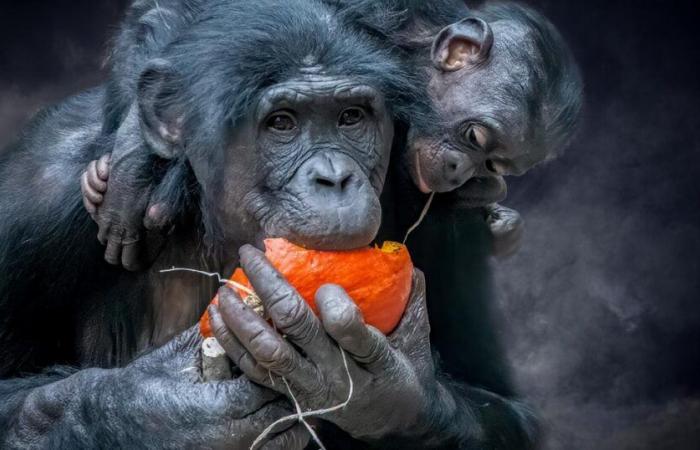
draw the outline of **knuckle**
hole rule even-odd
[[[264,363],[270,363],[280,357],[281,349],[281,343],[270,334],[266,330],[262,329],[249,338],[248,342],[250,351],[255,355],[256,359]]]
[[[278,345],[271,354],[271,358],[269,364],[270,369],[282,375],[286,375],[292,372],[296,366],[294,357],[290,349],[284,346]]]
[[[277,324],[284,329],[288,334],[295,329],[304,327],[308,321],[308,311],[306,306],[301,299],[297,298],[292,293],[288,292],[279,300],[270,306],[270,311],[275,316]]]
[[[217,294],[220,299],[226,298],[230,296],[232,292],[232,291],[227,285],[223,285],[218,289]]]
[[[230,334],[228,332],[228,328],[223,323],[216,321],[218,322],[213,323],[212,331],[220,343],[224,347],[231,347],[232,341]]]
[[[274,285],[267,296],[268,304],[268,308],[273,308],[279,311],[283,314],[287,313],[291,309],[288,305],[292,300],[294,293],[290,287],[278,276],[274,281]]]

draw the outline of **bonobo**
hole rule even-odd
[[[379,226],[381,211],[379,201],[389,163],[394,121],[402,117],[416,96],[414,83],[390,52],[333,15],[328,6],[312,0],[260,1],[252,2],[216,1],[154,59],[146,62],[136,85],[135,105],[128,102],[143,139],[129,135],[135,145],[148,145],[171,153],[186,175],[187,206],[149,271],[128,273],[100,264],[101,252],[92,244],[94,227],[82,209],[79,187],[74,181],[87,163],[112,150],[115,136],[102,133],[108,96],[101,86],[42,113],[14,146],[3,152],[0,162],[0,269],[5,275],[0,284],[0,446],[13,448],[40,447],[84,448],[107,447],[247,447],[265,426],[288,410],[288,403],[244,377],[213,383],[200,383],[198,367],[199,334],[192,327],[216,291],[213,282],[191,274],[158,273],[168,267],[197,267],[222,274],[238,263],[238,248],[272,234],[309,246],[340,249],[369,245]],[[454,433],[440,435],[431,425],[453,422],[451,415],[463,412],[443,391],[430,358],[427,321],[411,321],[390,337],[392,344],[343,312],[352,303],[337,292],[318,293],[329,306],[317,338],[340,333],[350,366],[359,367],[381,357],[354,388],[355,401],[330,419],[352,433],[365,425],[359,421],[369,400],[376,415],[389,416],[393,412],[392,393],[404,393],[403,420],[373,424],[357,437],[381,440],[393,435],[410,436],[410,426],[424,439],[455,439]],[[274,448],[300,448],[306,438],[297,427],[272,437]],[[308,366],[277,366],[302,393]],[[416,276],[412,315],[426,318],[420,274]],[[339,348],[307,348],[316,361],[332,362]],[[255,282],[283,290],[282,280],[271,272],[259,272]],[[221,317],[231,323],[230,311],[222,308]],[[418,352],[421,358],[408,357],[403,351]],[[265,264],[251,255],[250,264]],[[383,351],[364,354],[364,347]]]

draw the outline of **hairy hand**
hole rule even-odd
[[[420,272],[415,272],[412,296],[401,323],[389,338],[364,322],[361,312],[341,287],[334,285],[324,285],[315,295],[320,317],[316,317],[308,305],[267,260],[262,252],[250,246],[241,248],[241,264],[277,330],[241,301],[235,292],[225,287],[219,291],[219,307],[210,306],[212,327],[217,338],[229,355],[249,378],[263,385],[287,394],[287,384],[304,411],[327,408],[343,403],[349,396],[349,383],[340,347],[345,352],[350,376],[354,384],[354,391],[348,404],[343,408],[321,416],[358,438],[375,439],[389,435],[409,435],[426,431],[420,426],[429,408],[429,397],[424,386],[436,383],[429,341],[429,327],[426,309],[424,279]]]
[[[132,441],[140,446],[169,447],[247,448],[269,423],[291,412],[289,403],[277,393],[253,383],[245,377],[215,382],[202,382],[200,374],[200,349],[202,340],[198,327],[193,327],[161,348],[136,360],[126,368],[106,372],[111,374],[101,382],[91,397],[98,403],[94,410],[105,412],[104,421],[107,427],[114,426],[105,434],[119,444]],[[308,441],[308,436],[300,425],[286,424],[292,428],[273,434],[264,449],[303,449]],[[134,422],[131,427],[124,427],[124,417]]]

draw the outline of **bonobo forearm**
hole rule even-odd
[[[372,448],[386,448],[388,444],[393,448],[416,449],[510,450],[514,449],[525,450],[536,448],[537,439],[539,434],[538,423],[533,412],[524,404],[481,389],[465,386],[444,379],[430,387],[430,403],[409,433],[400,436],[392,435],[368,442]]]
[[[66,372],[53,375],[42,375],[28,378],[4,380],[0,381],[0,424],[0,448],[83,448],[95,446],[95,433],[89,434],[86,425],[85,406],[91,396],[98,389],[98,385],[108,371],[97,369],[90,369],[70,374]]]
[[[439,448],[482,449],[486,448],[495,450],[520,449],[524,450],[535,448],[539,432],[538,425],[535,415],[526,405],[515,400],[506,398],[485,390],[449,382],[443,380],[437,385],[432,407],[432,419],[428,418],[430,428],[426,440],[426,445]]]

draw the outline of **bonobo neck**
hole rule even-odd
[[[194,272],[218,273],[225,277],[231,275],[223,272],[226,265],[237,264],[237,260],[226,264],[210,252],[197,231],[186,230],[178,233],[174,233],[149,271],[149,283],[151,291],[152,313],[152,333],[146,340],[149,345],[162,345],[176,335],[195,324],[215,294],[219,284],[216,277]]]

